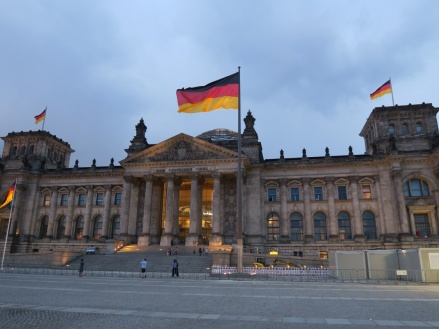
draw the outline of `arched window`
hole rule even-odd
[[[316,212],[313,217],[314,225],[314,236],[315,240],[326,240],[327,238],[326,216],[324,213],[320,212]]]
[[[10,156],[16,156],[17,154],[17,146],[13,146],[10,151]]]
[[[39,239],[42,239],[46,237],[47,236],[48,222],[48,216],[44,216],[41,221],[40,229],[39,234]]]
[[[364,236],[368,239],[375,239],[377,238],[376,231],[375,217],[373,213],[369,211],[364,211],[362,215],[363,227]]]
[[[95,240],[99,240],[99,239],[102,235],[103,219],[100,215],[96,217],[94,221],[93,232],[93,239]]]
[[[390,135],[394,135],[395,131],[394,125],[392,124],[391,124],[388,126],[388,130]]]
[[[346,212],[343,211],[338,213],[338,220],[339,236],[340,240],[348,240],[352,239],[352,238],[350,215]]]
[[[401,127],[402,133],[404,135],[410,134],[409,133],[409,128],[407,123],[403,123]]]
[[[26,146],[22,146],[20,151],[20,155],[25,155],[26,153]]]
[[[416,122],[416,133],[421,133],[423,132],[423,128],[422,124],[418,122],[417,124]]]
[[[75,228],[75,237],[73,237],[77,240],[79,240],[81,239],[83,235],[84,223],[84,218],[85,217],[81,216],[77,218]]]
[[[56,236],[56,239],[60,239],[64,237],[65,233],[65,226],[66,218],[67,217],[63,216],[59,219],[58,224]]]
[[[267,216],[267,231],[268,235],[267,237],[269,241],[278,241],[279,239],[280,232],[279,221],[279,216],[278,214],[274,212],[270,212]]]
[[[112,227],[110,239],[117,239],[119,238],[120,230],[120,216],[118,215],[114,217],[112,223]]]
[[[303,217],[300,213],[296,212],[295,212],[290,215],[291,240],[294,241],[299,241],[303,240]]]
[[[430,196],[428,184],[422,180],[418,179],[411,179],[403,185],[404,193],[405,197],[428,197]]]

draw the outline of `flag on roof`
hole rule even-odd
[[[176,91],[179,110],[180,113],[188,113],[207,112],[219,109],[234,109],[238,110],[239,102],[238,103],[240,77],[239,72],[215,81],[203,86],[179,89]]]
[[[386,94],[388,94],[392,92],[391,81],[389,80],[385,83],[374,92],[371,94],[370,95],[370,99],[372,100],[376,98],[380,97]]]
[[[37,124],[41,121],[45,119],[46,112],[47,108],[42,112],[42,113],[34,117],[35,119],[35,124]]]

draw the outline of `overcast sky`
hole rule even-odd
[[[44,129],[68,142],[75,151],[70,160],[71,167],[77,158],[80,166],[90,166],[95,158],[97,166],[107,166],[114,157],[116,164],[127,156],[125,151],[135,134],[135,126],[142,117],[147,127],[147,142],[156,144],[182,132],[194,136],[215,128],[225,128],[237,131],[237,111],[225,110],[194,114],[179,114],[175,92],[178,88],[200,86],[236,72],[241,65],[241,102],[243,119],[249,108],[256,119],[255,126],[266,159],[277,158],[282,148],[286,157],[300,157],[305,147],[309,156],[323,156],[328,146],[331,155],[347,155],[350,144],[355,154],[364,154],[364,141],[359,134],[373,107],[393,105],[391,94],[371,101],[368,96],[391,77],[395,104],[431,103],[439,108],[438,78],[439,74],[439,1],[433,0],[350,0],[270,1],[256,0],[114,1],[2,0],[0,7],[0,137],[12,132],[42,129],[42,123],[36,125],[34,117],[48,107]]]

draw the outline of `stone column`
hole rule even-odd
[[[221,178],[221,174],[216,171],[213,175],[213,201],[212,208],[212,234],[208,244],[211,246],[221,246],[223,242],[223,236],[221,233]]]
[[[290,242],[289,225],[288,215],[287,202],[287,185],[286,187],[287,180],[285,179],[280,179],[280,241],[283,242]]]
[[[198,231],[199,231],[198,225],[200,220],[199,215],[198,182],[199,178],[198,174],[193,174],[189,177],[191,177],[191,189],[190,212],[190,221],[189,234],[186,238],[186,246],[197,246],[199,241]]]
[[[19,225],[19,221],[21,221],[22,201],[23,195],[26,189],[25,185],[21,183],[17,183],[16,186],[14,194],[14,201],[13,199],[14,210],[12,214],[10,229],[9,234],[13,236],[20,235],[20,233],[18,229]]]
[[[75,186],[69,186],[68,189],[69,189],[68,202],[66,218],[66,225],[64,235],[64,240],[68,240],[72,238],[72,236],[73,214],[75,201]]]
[[[400,241],[413,241],[413,237],[410,233],[410,229],[405,202],[405,198],[401,178],[402,174],[400,170],[392,170],[392,174],[395,190],[397,203],[398,205],[397,207],[399,215],[400,229]]]
[[[126,242],[130,244],[136,240],[137,231],[138,213],[138,201],[140,185],[138,178],[132,178],[131,187],[130,207],[128,221],[128,233]]]
[[[54,225],[56,217],[56,212],[58,196],[58,186],[53,186],[55,187],[51,187],[52,193],[50,201],[49,216],[48,226],[47,231],[47,237],[48,239],[52,239],[54,234]]]
[[[160,246],[171,246],[171,243],[173,235],[172,226],[173,222],[174,202],[174,174],[167,174],[166,177],[167,182],[166,203],[165,226],[164,235],[161,237]]]
[[[93,196],[93,186],[89,185],[87,187],[86,206],[84,220],[84,224],[82,240],[86,240],[90,239],[91,221],[92,212]]]
[[[327,185],[326,183],[327,189],[328,210],[329,232],[329,241],[332,242],[338,242],[339,240],[338,227],[338,220],[336,216],[335,210],[334,193],[334,177],[327,177],[325,178]]]
[[[130,176],[124,176],[123,194],[122,196],[123,204],[122,211],[122,215],[120,219],[120,233],[119,235],[121,239],[125,239],[125,241],[127,240],[128,232],[128,224],[130,213],[131,190],[132,186],[132,177]]]
[[[312,213],[311,208],[310,197],[310,179],[308,178],[302,178],[303,183],[304,197],[303,195],[304,203],[304,222],[305,242],[314,242],[315,240],[313,233],[314,232],[313,227]]]
[[[174,181],[174,200],[173,221],[172,225],[173,237],[173,244],[176,245],[179,243],[179,237],[180,233],[179,224],[179,218],[180,196],[181,179],[177,178]]]
[[[138,239],[138,246],[147,246],[151,244],[150,235],[151,213],[152,198],[153,176],[149,174],[144,176],[146,181],[145,193],[144,202],[144,207],[142,225],[142,232]]]
[[[361,216],[359,197],[358,184],[358,176],[350,176],[349,179],[351,183],[352,200],[353,210],[353,217],[351,222],[352,226],[352,230],[354,237],[355,241],[362,242],[366,241],[365,240]]]
[[[380,179],[379,175],[375,175],[374,177],[376,194],[379,205],[379,219],[378,217],[379,226],[376,228],[379,228],[379,231],[377,231],[377,235],[386,237],[385,236],[386,231],[385,227],[384,214],[384,210],[382,194],[381,189]]]
[[[111,198],[112,194],[111,185],[105,185],[104,207],[102,234],[100,240],[106,241],[104,240],[108,239],[109,233],[108,231],[110,219],[111,203]]]

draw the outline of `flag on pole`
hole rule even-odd
[[[380,97],[386,94],[388,94],[392,92],[391,81],[389,80],[385,83],[374,92],[371,94],[370,95],[370,99],[372,100],[376,98]]]
[[[7,205],[13,200],[16,186],[16,183],[14,182],[8,191],[0,207],[1,208],[5,207]]]
[[[179,89],[176,92],[179,110],[180,113],[188,113],[207,112],[219,109],[232,109],[239,110],[239,105],[238,101],[239,95],[239,90],[240,76],[238,72],[203,86]]]
[[[35,124],[37,124],[41,121],[45,119],[47,107],[42,113],[34,117],[35,119]]]

